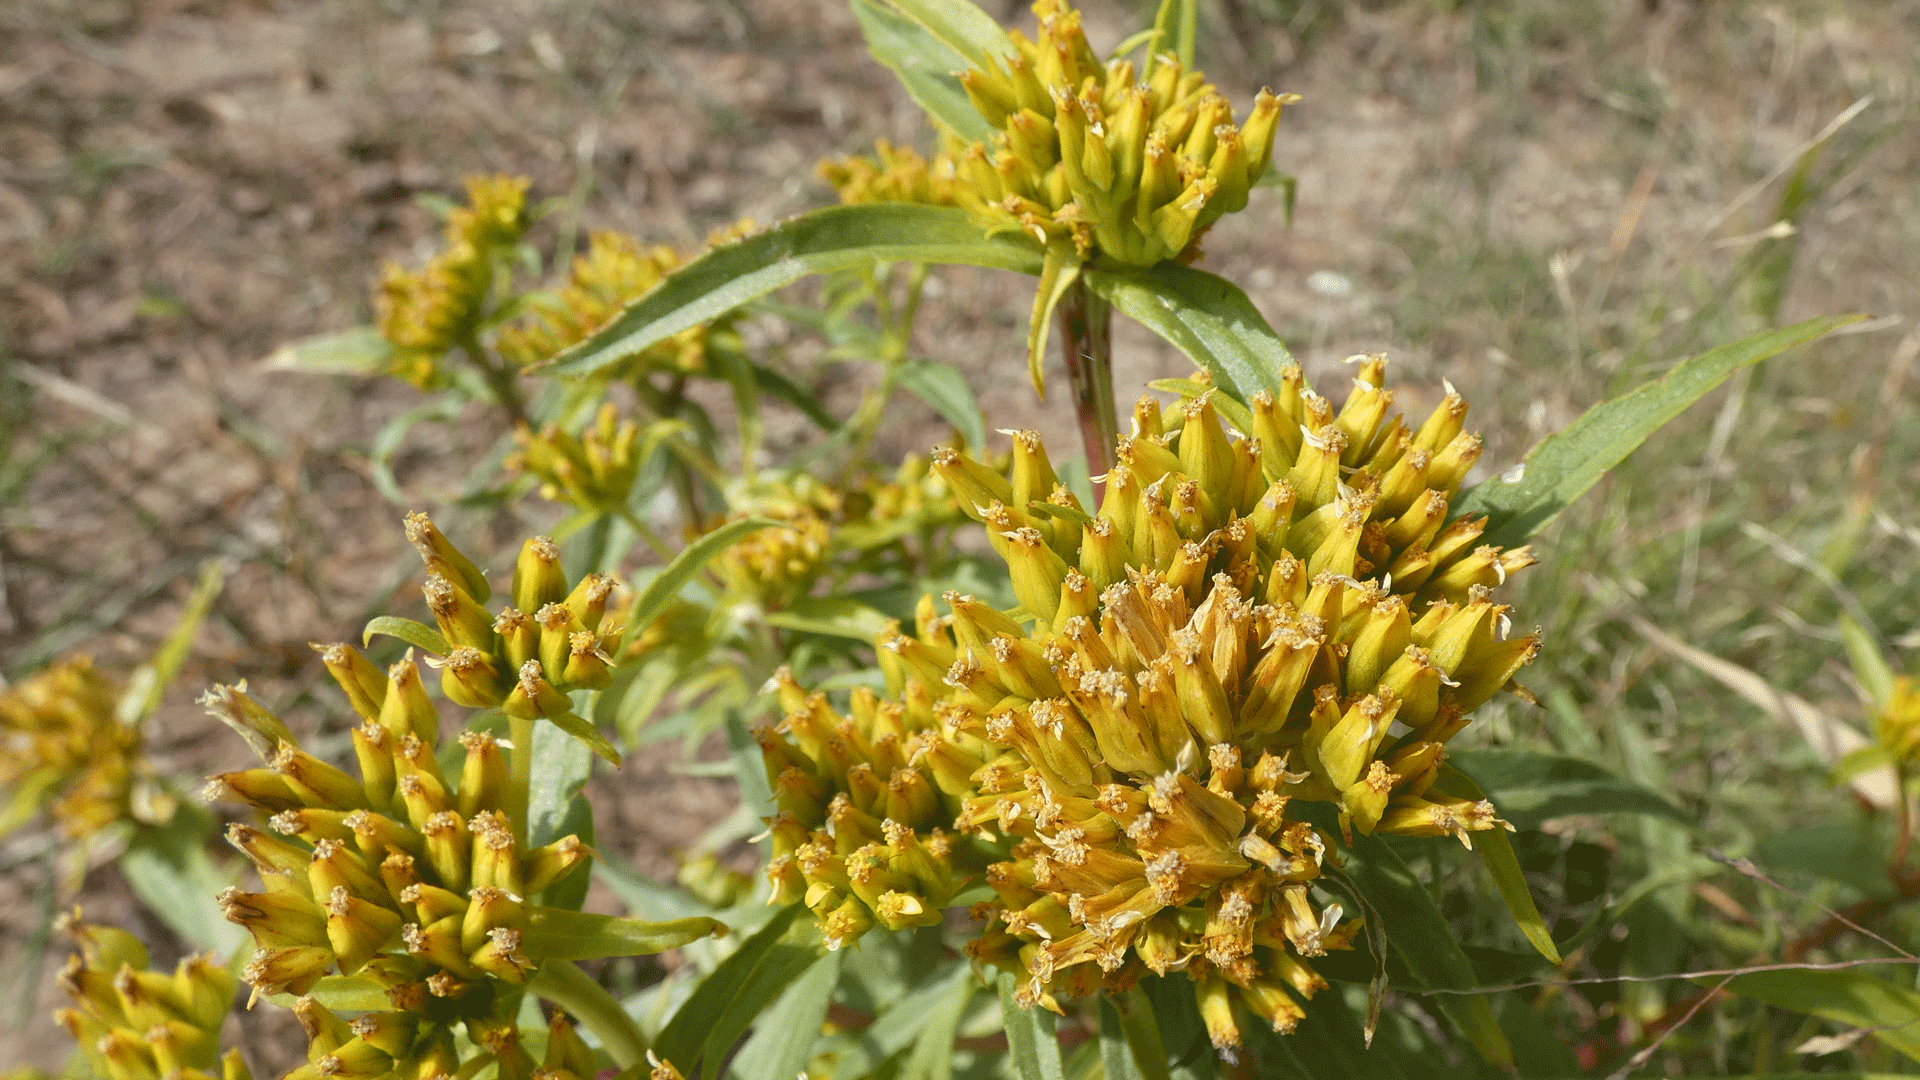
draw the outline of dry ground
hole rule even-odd
[[[14,675],[77,648],[110,665],[136,662],[167,629],[195,567],[216,556],[232,569],[217,615],[156,723],[163,756],[190,771],[239,759],[190,702],[198,685],[241,678],[309,724],[335,709],[306,642],[347,636],[406,579],[397,515],[367,480],[368,443],[387,420],[421,400],[408,386],[267,371],[259,360],[286,339],[365,321],[369,277],[383,260],[417,261],[435,240],[435,222],[414,196],[453,193],[468,172],[524,172],[540,197],[582,196],[578,221],[686,246],[741,215],[767,221],[828,201],[811,163],[886,138],[926,140],[914,107],[862,46],[839,0],[488,0],[394,4],[362,0],[14,0],[0,6],[0,403],[12,444],[0,468],[0,668]],[[1442,373],[1481,395],[1491,463],[1502,463],[1662,353],[1771,222],[1780,184],[1764,182],[1857,98],[1875,96],[1841,141],[1872,129],[1889,138],[1802,217],[1784,316],[1847,310],[1920,317],[1913,108],[1920,5],[1863,0],[1816,5],[1641,2],[1404,4],[1219,0],[1206,6],[1205,64],[1240,102],[1262,83],[1307,97],[1283,119],[1276,162],[1300,178],[1296,223],[1286,228],[1273,195],[1215,231],[1208,265],[1239,280],[1323,383],[1348,352],[1388,349],[1416,407],[1434,399]],[[970,371],[994,428],[1034,425],[1069,440],[1064,402],[1034,403],[1018,364],[1029,282],[955,271],[927,313],[920,348]],[[1786,380],[1801,428],[1834,436],[1803,476],[1758,478],[1773,507],[1845,485],[1845,449],[1913,412],[1910,393],[1879,401],[1888,362],[1920,347],[1908,322],[1859,339],[1824,374]],[[727,806],[727,788],[638,762],[620,779],[625,834],[601,839],[652,873],[671,872],[671,852]],[[444,505],[466,461],[498,434],[481,424],[418,431],[397,466],[415,504]],[[1116,367],[1121,396],[1185,363],[1126,326]],[[42,1010],[23,1037],[0,1039],[0,1063],[59,1060]],[[1111,46],[1146,15],[1115,3],[1088,4],[1095,45]],[[466,535],[504,545],[547,521],[461,520]],[[1883,495],[1920,489],[1913,456],[1892,455],[1874,484]],[[886,449],[919,445],[931,414],[906,414]],[[1725,437],[1706,463],[1685,461],[1687,485],[1728,466]],[[1920,525],[1910,494],[1881,502],[1894,527]],[[126,907],[103,879],[84,894],[101,915]],[[0,911],[23,912],[28,882],[0,881]],[[1739,569],[1696,571],[1685,589],[1725,588]],[[1704,512],[1678,500],[1669,532]],[[0,950],[20,944],[10,916]]]

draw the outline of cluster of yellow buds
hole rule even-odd
[[[897,147],[885,139],[876,141],[874,157],[852,155],[838,161],[821,161],[818,167],[821,177],[835,188],[844,204],[875,203],[914,203],[957,206],[956,175],[952,157],[945,153],[936,154],[931,162],[909,147]]]
[[[468,205],[450,210],[444,226],[445,247],[416,272],[389,264],[374,295],[378,329],[394,348],[393,373],[423,388],[435,382],[441,358],[450,350],[473,342],[485,315],[497,266],[520,240],[528,225],[525,178],[473,176],[466,180]]]
[[[499,708],[512,718],[554,720],[574,733],[584,722],[573,716],[568,690],[605,688],[611,681],[613,660],[608,651],[619,636],[619,628],[608,626],[605,616],[617,584],[608,576],[594,572],[570,588],[561,564],[561,550],[550,538],[536,537],[523,544],[512,578],[511,605],[494,614],[483,606],[492,594],[484,575],[442,535],[425,514],[415,513],[406,518],[406,535],[426,563],[429,572],[422,592],[450,650],[436,661],[442,691],[453,703],[470,708]]]
[[[1010,477],[949,451],[934,462],[1008,563],[1020,610],[1000,615],[964,597],[949,596],[950,620],[923,618],[917,637],[895,632],[877,644],[890,687],[907,702],[930,700],[935,740],[970,754],[986,748],[955,826],[985,841],[1011,845],[1012,858],[987,868],[995,925],[972,945],[975,956],[1026,973],[1021,1000],[1055,1007],[1055,996],[1126,984],[1141,969],[1189,974],[1216,1047],[1237,1047],[1241,1007],[1283,1032],[1303,1015],[1286,988],[1307,996],[1323,985],[1307,961],[1351,941],[1337,904],[1315,909],[1312,889],[1333,841],[1287,813],[1295,800],[1333,803],[1343,832],[1458,836],[1502,825],[1489,803],[1453,798],[1433,788],[1447,740],[1539,650],[1538,636],[1510,637],[1508,612],[1489,593],[1532,555],[1475,544],[1484,520],[1447,521],[1449,501],[1480,452],[1479,437],[1463,431],[1465,404],[1452,390],[1418,429],[1391,415],[1382,357],[1361,357],[1353,392],[1337,412],[1290,368],[1281,394],[1258,393],[1246,409],[1205,392],[1166,412],[1150,395],[1134,409],[1134,435],[1119,442],[1098,515],[1089,515],[1058,481],[1037,434],[1015,433]],[[1222,410],[1237,417],[1238,439],[1221,424]]]
[[[843,522],[836,529],[836,542],[854,550],[867,550],[922,531],[963,524],[968,520],[943,478],[932,470],[930,458],[919,454],[908,454],[889,481],[863,483],[848,491]]]
[[[286,1080],[323,1080],[345,1076],[396,1076],[406,1080],[454,1076],[461,1066],[456,1043],[436,1034],[441,1044],[429,1053],[412,1052],[408,1044],[418,1039],[419,1023],[411,1023],[405,1014],[376,1013],[344,1021],[306,996],[295,1001],[293,1009],[309,1040],[308,1063],[287,1074]],[[556,1012],[549,1018],[544,1051],[537,1061],[522,1043],[522,1031],[510,1022],[467,1020],[467,1036],[482,1052],[464,1064],[469,1072],[493,1063],[501,1080],[589,1080],[603,1072],[601,1062],[564,1014]],[[413,1070],[384,1066],[382,1058],[411,1062]]]
[[[1157,57],[1143,83],[1129,60],[1100,61],[1084,37],[1079,13],[1061,0],[1038,0],[1032,8],[1039,21],[1037,41],[1010,32],[1012,50],[1003,61],[962,73],[959,79],[975,109],[1000,132],[992,148],[976,142],[957,158],[960,203],[993,227],[1017,228],[1047,243],[1071,238],[1082,260],[1100,255],[1126,265],[1150,266],[1185,253],[1221,215],[1244,208],[1250,191],[1268,167],[1282,99],[1263,89],[1243,125],[1234,126],[1231,106],[1199,72],[1184,72],[1172,56]]]
[[[536,435],[525,423],[514,431],[519,450],[507,457],[507,466],[538,478],[542,497],[583,510],[614,514],[624,510],[642,463],[639,457],[640,428],[630,420],[621,421],[617,407],[612,402],[602,403],[591,425],[577,435],[550,423]]]
[[[773,679],[785,717],[776,725],[755,730],[778,811],[768,821],[774,856],[767,869],[775,904],[802,900],[818,919],[828,948],[847,946],[877,924],[891,930],[936,924],[967,873],[956,872],[955,858],[966,858],[940,824],[952,822],[982,757],[965,749],[966,740],[938,737],[931,695],[924,691],[887,703],[865,688],[854,690],[848,716],[835,713],[823,693],[806,694],[783,667]]]
[[[534,293],[527,298],[529,314],[501,331],[496,344],[505,360],[522,367],[538,365],[583,340],[692,257],[665,245],[647,246],[630,236],[606,230],[592,234],[587,252],[574,258],[566,284],[555,293]],[[730,318],[689,328],[645,349],[615,369],[617,377],[637,377],[658,369],[697,375],[708,371],[708,347],[720,338],[731,344],[734,333]],[[755,231],[752,221],[743,220],[708,235],[708,249],[743,237]]]
[[[82,841],[119,822],[135,820],[158,825],[171,816],[174,801],[163,793],[144,754],[139,727],[121,721],[116,713],[120,691],[86,657],[61,661],[0,692],[0,788],[8,792],[7,806],[0,813],[0,835],[23,824],[44,808],[63,836]]]
[[[56,1011],[56,1020],[75,1038],[93,1076],[107,1080],[250,1080],[250,1073],[237,1050],[219,1051],[219,1030],[233,1003],[238,982],[213,954],[182,959],[171,974],[150,970],[147,950],[137,938],[118,928],[84,923],[77,912],[62,920],[62,929],[76,940],[82,952],[71,957],[60,976],[60,984],[75,1006]]]

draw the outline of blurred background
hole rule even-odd
[[[1705,845],[1750,855],[1835,904],[1875,896],[1877,854],[1855,804],[1783,711],[1750,703],[1769,687],[1804,698],[1827,723],[1863,723],[1836,625],[1843,612],[1869,625],[1899,670],[1920,669],[1920,371],[1919,3],[1880,0],[1756,4],[1675,0],[1217,1],[1202,5],[1200,64],[1242,108],[1261,85],[1304,95],[1282,118],[1274,165],[1299,180],[1292,217],[1272,190],[1213,231],[1203,265],[1242,284],[1323,389],[1339,399],[1342,356],[1383,350],[1409,413],[1430,407],[1448,378],[1465,393],[1490,444],[1479,471],[1502,472],[1544,433],[1703,348],[1815,314],[1867,312],[1856,333],[1794,352],[1734,381],[1655,439],[1547,534],[1514,602],[1546,632],[1547,654],[1525,677],[1543,706],[1510,702],[1473,727],[1480,744],[1529,742],[1605,762],[1699,815],[1697,831],[1649,818],[1573,824],[1523,856],[1551,915],[1651,880],[1665,921],[1610,942],[1612,970],[1656,970],[1782,931],[1770,900],[1711,884]],[[468,173],[526,174],[535,199],[560,200],[533,238],[551,251],[602,227],[685,248],[742,216],[765,223],[833,200],[813,163],[888,139],[932,149],[920,111],[871,57],[840,0],[475,0],[466,3],[359,0],[12,0],[0,5],[0,670],[13,679],[76,649],[117,667],[144,659],[172,625],[204,560],[223,559],[229,583],[151,730],[161,759],[186,772],[239,764],[243,751],[191,702],[204,683],[248,679],[263,701],[307,721],[342,711],[308,642],[346,637],[410,581],[398,516],[431,507],[468,551],[502,567],[521,537],[552,523],[542,502],[462,514],[459,478],[502,434],[494,419],[415,427],[401,446],[380,446],[378,432],[425,399],[407,385],[276,369],[266,358],[290,339],[368,322],[370,284],[384,261],[416,266],[438,241],[430,197],[455,196]],[[916,348],[969,373],[991,428],[1039,427],[1058,447],[1075,444],[1068,401],[1035,402],[1021,369],[1030,281],[958,268],[937,273]],[[650,755],[634,759],[602,802],[601,842],[653,875],[672,876],[675,853],[733,805],[730,784]],[[33,1035],[0,1039],[0,1065],[58,1062],[45,978],[0,1009]],[[1187,361],[1122,319],[1114,364],[1123,410],[1148,379],[1187,373]],[[0,912],[51,903],[28,837],[0,844]],[[1152,3],[1086,2],[1089,37],[1105,50],[1152,17]],[[941,441],[939,419],[915,403],[882,437],[882,460]],[[796,378],[851,401],[868,369],[812,363],[798,342]],[[1593,1018],[1660,1013],[1659,988],[1589,994]],[[35,980],[30,918],[0,925],[8,979]],[[102,921],[143,917],[104,875],[78,897]],[[370,480],[375,455],[390,464],[406,503],[391,502]],[[984,0],[996,17],[1027,27],[1021,5]],[[1709,675],[1689,649],[1739,665]]]

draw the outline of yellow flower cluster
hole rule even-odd
[[[59,982],[75,1006],[58,1010],[55,1018],[76,1040],[93,1076],[108,1080],[248,1080],[251,1076],[238,1051],[219,1052],[219,1030],[232,1004],[238,982],[213,954],[183,958],[171,974],[150,970],[147,950],[137,938],[119,928],[83,923],[77,910],[61,927],[79,944],[82,953],[70,957]]]
[[[642,463],[637,453],[641,432],[633,422],[621,420],[616,406],[610,402],[601,405],[592,424],[577,436],[555,424],[546,425],[536,436],[524,423],[514,432],[519,449],[506,459],[507,466],[538,478],[542,497],[584,510],[615,514],[624,510]]]
[[[83,841],[120,821],[138,820],[157,825],[172,815],[173,801],[160,792],[143,750],[139,727],[121,722],[115,713],[120,691],[83,656],[55,664],[0,692],[0,788],[8,792],[7,806],[0,813],[0,835],[23,824],[45,809],[63,836]]]
[[[429,571],[422,593],[451,651],[434,663],[440,670],[442,691],[453,703],[472,708],[498,708],[516,719],[553,719],[571,732],[584,723],[573,716],[567,690],[604,688],[610,681],[612,660],[607,651],[619,632],[602,624],[616,583],[606,575],[591,573],[570,589],[560,562],[561,551],[551,539],[537,536],[524,544],[514,570],[510,604],[495,615],[483,606],[492,595],[483,574],[441,534],[425,514],[415,513],[406,518],[407,537],[423,558]]]
[[[835,188],[844,204],[875,203],[914,203],[957,206],[955,166],[950,155],[941,152],[930,162],[910,147],[897,147],[882,138],[876,142],[874,157],[853,155],[836,162],[822,160],[818,167],[820,176]]]
[[[1920,757],[1920,686],[1912,677],[1898,676],[1893,679],[1889,700],[1885,708],[1876,714],[1874,724],[1877,741],[1903,769]]]
[[[375,292],[376,326],[394,348],[393,373],[423,388],[436,382],[441,359],[449,350],[474,342],[493,287],[496,265],[512,251],[529,224],[525,197],[528,181],[524,178],[474,176],[467,179],[468,205],[450,210],[444,228],[445,246],[421,269],[413,272],[389,263]]]
[[[1098,515],[1089,515],[1058,481],[1037,435],[1017,432],[1009,477],[949,451],[934,462],[1008,563],[1020,609],[1005,615],[963,596],[947,596],[950,617],[923,610],[914,636],[895,631],[878,643],[882,667],[917,740],[905,762],[932,771],[943,795],[961,800],[956,829],[1011,853],[985,871],[998,899],[980,911],[994,922],[972,946],[973,955],[1024,974],[1021,1001],[1057,1007],[1056,997],[1127,985],[1142,970],[1187,972],[1217,1047],[1238,1046],[1242,1008],[1282,1032],[1304,1015],[1290,993],[1308,996],[1324,984],[1308,963],[1355,933],[1336,904],[1316,908],[1312,890],[1332,841],[1288,810],[1295,801],[1332,803],[1343,831],[1457,837],[1501,825],[1489,803],[1449,797],[1433,788],[1447,740],[1538,651],[1538,636],[1510,637],[1508,612],[1489,592],[1533,557],[1476,543],[1484,520],[1447,521],[1449,501],[1480,452],[1480,439],[1464,430],[1465,403],[1452,392],[1417,429],[1390,412],[1383,357],[1365,357],[1339,411],[1287,370],[1282,394],[1258,393],[1247,408],[1203,394],[1166,414],[1150,396],[1135,408],[1133,436],[1119,441]],[[1222,410],[1236,417],[1237,439],[1221,422]]]

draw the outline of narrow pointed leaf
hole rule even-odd
[[[1217,275],[1169,263],[1146,270],[1088,270],[1084,273],[1091,288],[1116,308],[1167,340],[1210,374],[1218,388],[1243,405],[1262,388],[1278,394],[1282,388],[1281,373],[1295,362],[1287,348],[1241,289]]]
[[[1154,25],[1154,39],[1146,71],[1151,76],[1155,57],[1162,53],[1171,53],[1176,56],[1184,73],[1193,69],[1197,28],[1197,0],[1162,0]]]
[[[699,916],[663,922],[650,922],[625,917],[541,907],[530,908],[522,944],[523,952],[537,961],[553,959],[580,960],[619,956],[650,955],[725,932],[725,927],[715,919]]]
[[[1123,995],[1103,994],[1101,1005],[1101,1055],[1107,1069],[1108,1080],[1118,1080],[1130,1076],[1148,1080],[1170,1080],[1167,1056],[1155,1014],[1145,993],[1135,986]]]
[[[1030,318],[1028,337],[1028,359],[1030,376],[1038,396],[1044,401],[1045,393],[1043,367],[1046,342],[1054,311],[1061,297],[1079,276],[1081,264],[1065,244],[1053,244],[1048,247]]]
[[[263,361],[267,368],[304,371],[309,373],[372,376],[384,371],[392,358],[392,345],[374,327],[364,326],[342,331],[298,339],[281,346]]]
[[[373,619],[368,623],[363,634],[363,646],[370,642],[372,637],[379,635],[395,637],[431,654],[444,657],[452,651],[452,647],[438,630],[413,620],[394,616],[381,616]]]
[[[955,74],[973,63],[918,20],[898,10],[902,6],[926,8],[945,6],[924,2],[901,5],[880,0],[851,0],[851,7],[874,58],[893,71],[911,97],[938,123],[968,142],[991,140],[994,131],[971,103]]]
[[[1388,939],[1415,978],[1430,990],[1471,991],[1477,983],[1470,962],[1422,882],[1380,836],[1356,836],[1346,873],[1378,912]],[[1488,1062],[1498,1066],[1511,1066],[1513,1053],[1484,995],[1448,993],[1434,996],[1443,1011]]]
[[[900,386],[918,397],[952,425],[971,447],[984,447],[986,438],[984,419],[971,388],[962,374],[950,365],[929,361],[909,360],[900,366],[897,378]]]
[[[1542,530],[1611,469],[1621,463],[1653,433],[1738,371],[1786,350],[1817,339],[1865,316],[1846,315],[1817,318],[1748,338],[1681,361],[1662,378],[1644,384],[1614,400],[1594,406],[1567,427],[1543,439],[1528,452],[1520,478],[1512,483],[1498,477],[1475,486],[1454,502],[1454,517],[1486,516],[1490,522],[1480,542],[1503,547],[1517,546]]]
[[[691,543],[653,579],[635,602],[615,656],[623,656],[631,644],[675,598],[686,584],[706,563],[744,536],[764,528],[785,526],[771,519],[749,517],[727,523]]]
[[[969,63],[977,65],[988,59],[1001,59],[1012,55],[1013,49],[1010,39],[994,18],[969,0],[885,0],[889,5],[905,14]]]
[[[867,1076],[878,1072],[889,1059],[916,1043],[925,1030],[948,1017],[957,1029],[959,1012],[972,997],[976,979],[970,965],[961,962],[943,979],[929,983],[889,1003],[872,1025],[857,1033],[847,1033],[844,1046],[833,1047],[836,1069],[852,1076]],[[947,1046],[950,1051],[952,1036],[947,1036]]]
[[[1889,706],[1893,692],[1894,675],[1885,657],[1870,631],[1850,617],[1842,615],[1839,628],[1854,676],[1876,707],[1883,710]]]
[[[136,724],[152,714],[160,705],[162,696],[189,656],[194,639],[207,613],[223,587],[226,572],[218,559],[203,564],[200,579],[169,635],[150,660],[136,669],[115,711],[122,723]]]
[[[1520,829],[1534,829],[1547,820],[1579,814],[1640,813],[1690,824],[1685,812],[1661,795],[1583,759],[1521,750],[1448,750],[1448,762],[1482,788],[1503,816]]]
[[[951,1080],[953,1073],[954,1044],[959,1027],[978,988],[970,968],[963,968],[964,978],[955,977],[946,995],[930,1012],[913,1045],[900,1074],[901,1080]]]
[[[703,979],[655,1039],[653,1049],[662,1059],[674,1063],[689,1080],[719,1076],[727,1054],[756,1018],[825,953],[816,925],[801,904],[795,903],[780,911]]]
[[[1011,972],[999,971],[998,988],[1013,1075],[1018,1080],[1066,1080],[1055,1031],[1054,1014],[1042,1008],[1024,1009],[1016,1003],[1015,994],[1018,980]]]
[[[813,1056],[814,1045],[821,1039],[821,1030],[846,954],[843,950],[829,954],[788,987],[777,1003],[762,1016],[751,1037],[731,1062],[730,1073],[739,1080],[789,1080],[803,1073]]]
[[[1495,829],[1475,834],[1474,851],[1481,859],[1515,922],[1529,941],[1544,958],[1557,965],[1562,962],[1562,957],[1532,897],[1516,855],[1505,830]],[[1448,794],[1471,799],[1487,799],[1486,792],[1470,777],[1449,764],[1442,767],[1440,785]]]
[[[618,768],[621,758],[619,751],[593,724],[573,713],[567,713],[548,718],[553,725],[587,747],[596,755]]]
[[[686,263],[590,337],[562,353],[548,365],[548,375],[579,376],[615,364],[654,343],[709,320],[804,277],[886,260],[968,264],[1038,275],[1042,262],[1040,245],[1022,234],[1008,232],[989,237],[958,208],[905,204],[870,204],[831,207],[800,215],[753,236],[715,248]]]

